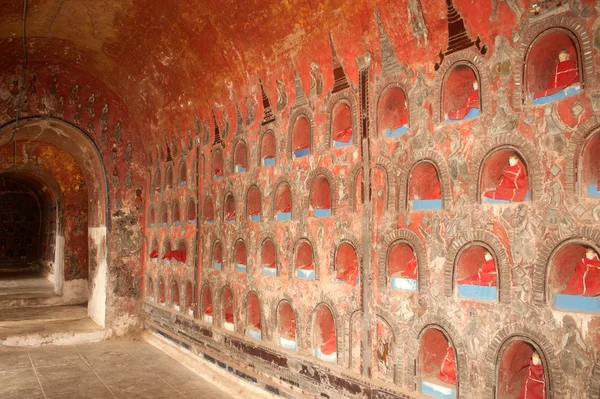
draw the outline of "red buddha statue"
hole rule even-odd
[[[459,109],[455,111],[449,111],[447,115],[448,119],[453,120],[460,120],[464,119],[471,110],[475,109],[479,109],[480,105],[480,99],[478,86],[478,82],[474,81],[472,85],[473,90],[469,96],[465,105]]]
[[[401,273],[401,277],[404,278],[409,279],[413,279],[413,280],[417,278],[417,260],[413,253],[413,256],[407,263],[405,270]]]
[[[150,254],[149,255],[150,258],[158,258],[158,251],[156,250],[152,250]]]
[[[351,264],[347,267],[339,271],[336,276],[336,279],[340,279],[350,285],[356,285],[356,281],[358,276],[358,260],[353,260]]]
[[[351,141],[352,137],[352,126],[350,126],[345,128],[334,134],[333,140],[340,142],[347,143]]]
[[[516,399],[545,399],[545,384],[544,369],[539,354],[535,351],[532,355],[531,361],[526,363],[521,369],[521,370],[528,366],[528,372],[522,384],[521,389]]]
[[[223,174],[223,173],[222,169],[218,168],[215,168],[214,171],[214,175],[217,176],[222,176]]]
[[[469,277],[458,281],[458,284],[467,284],[485,286],[496,286],[497,282],[497,275],[496,266],[493,258],[491,254],[486,251],[484,255],[485,260],[483,264],[475,275]]]
[[[207,315],[211,315],[212,317],[213,311],[212,304],[209,304],[205,309],[204,313]]]
[[[525,166],[516,154],[512,154],[509,158],[509,164],[504,170],[498,181],[497,189],[485,192],[484,196],[488,198],[500,200],[506,200],[516,202],[520,202],[524,201],[529,189],[528,178]]]
[[[600,260],[597,253],[593,249],[589,248],[585,251],[585,255],[579,262],[572,277],[569,281],[566,288],[563,290],[562,294],[572,295],[587,296],[591,297],[600,295]]]
[[[232,210],[225,215],[225,220],[228,221],[235,220],[236,215],[236,211],[234,210]]]
[[[450,384],[455,384],[456,382],[455,359],[453,350],[450,344],[447,349],[447,352],[440,369],[440,373],[438,375],[438,379],[439,379]]]
[[[336,336],[335,331],[331,331],[331,332],[328,338],[322,343],[319,345],[321,352],[325,355],[329,355],[336,351]]]
[[[545,90],[534,93],[534,99],[549,96],[567,88],[572,85],[579,83],[580,81],[577,65],[575,60],[571,60],[569,51],[565,49],[561,49],[558,55],[558,61],[553,78],[549,81]]]
[[[290,322],[290,327],[286,334],[287,338],[290,339],[295,339],[296,337],[296,332],[295,319],[292,319]]]

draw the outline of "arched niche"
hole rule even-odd
[[[248,152],[246,143],[242,140],[239,140],[235,146],[234,155],[234,172],[238,173],[247,171],[248,165]]]
[[[169,190],[173,188],[174,179],[173,172],[173,168],[171,164],[169,164],[166,169],[166,173],[165,184],[167,190]]]
[[[212,298],[210,288],[207,284],[202,288],[201,297],[201,303],[200,303],[202,315],[202,319],[207,322],[212,324],[213,320],[213,309]]]
[[[497,258],[492,249],[481,243],[474,243],[476,244],[466,246],[460,250],[455,261],[455,283],[457,295],[461,298],[488,301],[493,301],[498,299],[498,281]]]
[[[319,359],[327,362],[336,364],[338,359],[337,352],[337,334],[334,316],[330,308],[323,303],[318,305],[313,317],[312,342],[315,349],[315,356]]]
[[[393,290],[408,291],[418,291],[418,264],[416,254],[412,246],[404,241],[398,240],[389,247],[387,254],[387,269],[388,279],[390,286]]]
[[[246,273],[247,269],[247,257],[246,244],[242,239],[238,239],[234,246],[234,251],[235,269],[239,272]]]
[[[513,148],[509,147],[499,148],[492,152],[484,159],[482,168],[480,174],[480,189],[482,201],[486,203],[495,204],[508,204],[518,202],[528,201],[531,199],[529,171],[525,159],[520,152]]]
[[[186,282],[185,291],[186,309],[189,316],[193,317],[194,315],[195,308],[196,304],[194,298],[194,290],[192,282],[189,280]]]
[[[221,315],[223,323],[223,327],[227,330],[232,332],[235,330],[234,317],[234,299],[232,290],[227,286],[223,288],[221,296],[221,307],[222,313]]]
[[[311,128],[309,120],[305,116],[301,115],[297,117],[294,123],[292,131],[292,140],[291,145],[294,158],[300,158],[311,154],[312,139]]]
[[[162,203],[160,210],[160,214],[161,224],[162,227],[167,227],[169,222],[168,213],[167,203]]]
[[[420,389],[423,394],[438,398],[452,398],[459,397],[458,392],[458,376],[457,372],[458,368],[455,363],[456,355],[454,347],[445,332],[435,327],[429,327],[422,332],[419,338],[419,350],[417,364],[417,374],[420,381]],[[439,396],[441,392],[446,396]]]
[[[561,28],[551,28],[538,35],[530,45],[525,58],[525,68],[526,90],[528,94],[529,101],[537,105],[544,104],[578,94],[583,88],[582,58],[580,52],[580,46],[576,35],[567,29]]]
[[[196,224],[197,223],[197,219],[196,202],[193,198],[190,198],[187,203],[187,219],[188,223],[192,224]]]
[[[361,214],[364,200],[364,190],[363,173],[361,167],[353,176],[352,205],[353,211],[358,214]]]
[[[292,305],[286,300],[282,300],[277,307],[277,331],[279,339],[279,345],[287,349],[293,350],[297,350],[297,340],[295,314]]]
[[[268,276],[277,276],[277,255],[276,248],[271,238],[268,238],[263,241],[261,249],[261,258],[262,274]]]
[[[409,119],[408,100],[405,92],[400,86],[390,85],[382,91],[381,95],[378,102],[377,115],[377,124],[378,134],[387,137],[397,137],[407,132],[409,128]]]
[[[599,250],[596,245],[586,240],[572,239],[562,243],[551,253],[547,274],[547,293],[553,304],[554,308],[564,311],[577,312],[600,312],[600,267]]]
[[[432,162],[427,161],[417,162],[409,176],[408,187],[408,199],[409,209],[414,211],[435,210],[443,209],[443,205],[441,185],[438,169]]]
[[[358,285],[360,274],[358,256],[355,248],[350,242],[342,242],[337,248],[335,252],[335,279],[339,282],[343,282],[352,286]]]
[[[170,239],[166,238],[163,244],[163,252],[162,261],[167,264],[171,264],[172,250],[172,244]]]
[[[181,308],[179,286],[177,280],[173,279],[171,286],[171,305],[177,312],[181,311]]]
[[[318,218],[331,216],[332,200],[330,184],[326,176],[322,175],[318,175],[313,181],[310,193],[310,215]]]
[[[505,342],[500,350],[496,364],[496,387],[495,398],[547,398],[551,397],[549,384],[545,382],[550,380],[546,368],[548,364],[542,351],[536,344],[524,337],[515,336],[510,338]]]
[[[210,225],[214,224],[214,205],[212,197],[206,197],[204,201],[204,219],[205,223]]]
[[[276,141],[274,133],[272,130],[267,130],[262,136],[261,140],[260,155],[260,159],[261,165],[266,166],[271,166],[275,165],[276,155]]]
[[[579,191],[582,195],[586,195],[593,197],[600,197],[600,134],[598,134],[599,130],[595,130],[592,134],[588,135],[584,142],[579,154],[574,154],[577,160],[577,170],[576,175],[578,179]]]
[[[372,194],[372,208],[374,217],[378,220],[382,219],[388,207],[389,192],[388,187],[388,175],[387,170],[379,166],[375,166],[372,170],[372,181],[371,181],[373,189]],[[362,171],[360,175],[361,181],[361,190],[360,195],[362,196],[363,192],[362,181]],[[363,200],[361,196],[361,204]]]
[[[154,206],[151,206],[150,209],[148,218],[148,222],[151,228],[154,228],[156,224],[156,214]]]
[[[235,200],[233,195],[231,192],[226,195],[224,202],[223,217],[223,218],[226,223],[235,223],[236,221],[236,211]]]
[[[290,187],[287,182],[281,182],[277,187],[275,194],[275,211],[276,219],[280,221],[286,221],[291,220],[292,210],[292,196]]]
[[[159,246],[158,239],[155,237],[152,242],[150,251],[149,256],[152,262],[156,263],[158,262],[159,252]]]
[[[213,154],[212,163],[213,168],[212,172],[215,179],[222,179],[224,175],[224,163],[223,154],[221,149],[217,148],[214,152]]]
[[[187,259],[187,247],[185,239],[181,239],[178,244],[177,247],[176,251],[173,252],[173,258],[180,262],[181,263],[186,263]]]
[[[261,314],[260,302],[258,297],[255,292],[251,291],[247,296],[246,303],[246,319],[247,335],[253,338],[260,340],[262,339]]]
[[[220,241],[216,241],[213,245],[213,249],[212,258],[213,268],[216,270],[222,270],[223,266],[223,254],[222,245]]]
[[[153,188],[156,193],[158,193],[161,191],[162,187],[162,179],[161,172],[160,168],[157,168],[154,178]]]
[[[331,116],[332,120],[331,123],[332,143],[334,147],[342,147],[351,146],[353,143],[353,138],[354,134],[353,129],[353,118],[351,106],[346,101],[340,100],[334,106]]]
[[[173,204],[172,213],[173,225],[176,226],[180,226],[181,224],[181,216],[179,203],[176,199]]]
[[[448,122],[456,122],[475,118],[481,114],[480,84],[479,75],[474,65],[466,62],[458,62],[447,70],[444,80],[442,92],[443,96],[442,107],[444,119]]]
[[[312,245],[309,241],[305,239],[300,239],[297,243],[295,247],[294,256],[294,262],[295,272],[298,278],[305,279],[315,279],[315,275],[316,269],[314,262],[314,257]]]
[[[154,302],[155,302],[156,298],[155,297],[155,292],[154,281],[151,276],[147,276],[146,281],[146,296],[149,301]]]
[[[159,275],[158,282],[158,291],[159,295],[158,302],[163,305],[167,304],[166,303],[166,289],[163,277]]]
[[[376,347],[374,351],[375,362],[374,363],[376,372],[379,378],[390,382],[394,382],[394,374],[395,358],[396,354],[394,353],[395,343],[394,333],[390,325],[384,320],[381,317],[377,316],[376,321],[376,328],[377,332],[376,337]]]
[[[179,177],[179,183],[182,187],[187,185],[188,176],[187,169],[187,164],[184,162],[182,162],[179,167],[179,171],[178,175]]]
[[[248,218],[253,222],[257,222],[261,220],[261,211],[262,207],[261,202],[261,194],[259,189],[257,185],[253,185],[248,189],[247,196],[247,201],[246,206]]]

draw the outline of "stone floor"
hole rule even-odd
[[[66,398],[70,399],[117,398],[172,399],[170,398],[209,399],[231,398],[231,395],[224,392],[213,382],[204,379],[158,349],[144,342],[121,340],[71,346],[51,346],[29,349],[0,348],[0,399],[43,399]],[[238,398],[251,398],[253,395],[241,392]],[[228,384],[235,383],[230,381],[221,381]]]
[[[4,296],[29,296],[33,295],[38,296],[54,296],[54,287],[52,283],[38,273],[0,273],[0,299]]]

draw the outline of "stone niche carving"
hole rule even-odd
[[[291,150],[294,158],[300,158],[311,154],[312,148],[312,141],[311,124],[305,115],[299,115],[293,123],[291,139]]]
[[[551,256],[547,272],[547,295],[556,309],[573,312],[600,312],[600,263],[598,255],[598,250],[594,244],[581,240],[568,240],[558,247]]]
[[[310,200],[309,215],[318,218],[331,216],[332,212],[332,198],[330,184],[328,178],[323,175],[318,175],[313,181],[310,190]]]
[[[387,275],[389,287],[394,290],[405,291],[418,291],[418,265],[415,251],[407,242],[398,240],[389,247],[387,254]]]
[[[376,323],[377,334],[376,337],[376,347],[374,351],[375,361],[375,368],[379,377],[390,382],[394,382],[395,354],[395,339],[393,331],[390,325],[378,315]]]
[[[187,217],[188,223],[195,224],[196,224],[197,220],[196,201],[192,198],[190,198],[187,203]]]
[[[226,286],[222,289],[221,298],[221,309],[222,327],[226,330],[231,332],[235,332],[234,309],[234,298],[233,293],[230,287]]]
[[[177,312],[181,311],[180,300],[179,285],[176,279],[173,279],[171,286],[171,292],[170,303],[173,309],[177,311]]]
[[[223,221],[227,223],[236,223],[236,206],[234,197],[232,192],[228,192],[225,197],[223,209]]]
[[[213,306],[211,292],[210,287],[206,283],[202,289],[201,294],[200,309],[202,316],[203,321],[212,324],[213,320]]]
[[[334,317],[332,312],[328,305],[321,303],[317,307],[313,317],[312,346],[314,349],[314,355],[319,359],[326,362],[337,364],[338,360],[337,345],[337,334]]]
[[[248,293],[246,300],[246,333],[249,337],[260,340],[262,339],[261,314],[261,310],[259,298],[255,292],[252,291]]]
[[[471,119],[480,115],[482,111],[480,92],[481,83],[476,69],[473,65],[463,62],[459,62],[449,69],[446,73],[443,85],[442,117],[447,122],[456,122]]]
[[[280,346],[287,349],[296,351],[298,349],[296,327],[296,317],[292,306],[288,300],[281,300],[277,308],[277,340]]]
[[[247,255],[246,244],[242,239],[238,239],[234,246],[234,256],[235,270],[242,273],[247,273]]]
[[[388,170],[380,165],[376,165],[372,170],[372,179],[371,181],[373,190],[372,195],[372,203],[373,215],[377,220],[381,220],[388,209],[389,192],[388,185],[389,180],[388,177]],[[357,185],[360,189],[358,193],[360,196],[360,203],[362,204],[363,199],[362,172],[360,174],[360,185]]]
[[[497,382],[495,395],[499,398],[536,398],[549,397],[549,390],[546,383],[548,380],[548,373],[546,369],[547,363],[541,350],[528,340],[512,339],[504,345],[501,351],[497,367]]]
[[[257,222],[261,220],[261,212],[262,208],[261,201],[261,195],[258,186],[252,185],[248,190],[247,195],[246,210],[248,219],[253,222]]]
[[[335,252],[334,262],[335,282],[345,283],[354,286],[359,285],[360,271],[359,262],[356,250],[352,243],[345,241],[338,246]]]
[[[492,152],[484,161],[480,177],[481,200],[486,203],[499,204],[506,204],[531,200],[530,179],[530,172],[524,156],[517,149],[504,147]]]
[[[224,162],[222,149],[218,148],[214,151],[212,159],[212,163],[213,169],[212,167],[213,178],[216,179],[222,179],[224,174]]]
[[[581,57],[577,37],[567,29],[555,28],[542,33],[531,43],[526,56],[525,65],[526,91],[528,100],[537,105],[547,103],[578,94],[583,88]]]
[[[490,301],[498,300],[498,274],[496,257],[491,249],[480,244],[468,245],[460,251],[455,262],[456,293],[460,298]]]
[[[332,119],[331,123],[332,143],[332,147],[342,147],[351,146],[353,143],[354,130],[353,132],[353,116],[351,107],[346,101],[340,100],[334,105],[331,117]]]
[[[292,204],[293,206],[291,190],[289,184],[286,182],[281,182],[277,187],[275,191],[275,195],[274,208],[275,218],[280,221],[286,221],[291,220],[292,212]]]
[[[205,198],[204,203],[204,219],[205,223],[210,224],[214,224],[214,205],[212,197],[209,196]]]
[[[262,242],[261,253],[261,262],[262,274],[268,276],[277,276],[278,269],[277,258],[277,254],[275,246],[271,238],[267,238]]]
[[[213,269],[218,270],[223,270],[223,253],[222,246],[221,242],[217,240],[213,245],[212,254],[212,265]]]
[[[185,299],[186,311],[188,315],[189,316],[193,317],[194,316],[195,306],[196,305],[194,295],[194,290],[192,282],[188,279],[185,286]]]
[[[418,379],[420,380],[420,390],[423,394],[431,396],[435,398],[453,398],[458,397],[457,368],[455,363],[456,355],[454,346],[445,333],[442,330],[432,327],[425,330],[420,337],[417,370]]]
[[[298,278],[305,279],[316,279],[316,269],[314,261],[314,255],[312,246],[308,239],[300,239],[296,244],[294,254],[294,272]]]
[[[271,130],[266,130],[261,137],[260,148],[260,155],[259,159],[260,165],[265,166],[271,166],[275,165],[276,157],[276,141],[274,132]]]
[[[406,133],[409,129],[409,119],[408,98],[404,89],[396,85],[390,85],[383,90],[379,99],[377,107],[377,131],[378,135],[388,137],[396,137]]]
[[[181,224],[181,216],[179,203],[176,199],[173,204],[172,213],[173,225],[178,226],[182,225]]]
[[[248,168],[248,152],[246,142],[240,139],[235,146],[233,161],[234,161],[233,168],[235,173],[245,172]]]
[[[158,281],[158,295],[159,293],[158,303],[162,305],[165,305],[166,301],[166,290],[164,280],[162,276],[159,276]]]
[[[408,205],[410,210],[414,211],[439,210],[443,208],[441,185],[437,167],[431,162],[423,161],[417,163],[410,174],[408,185]]]
[[[187,185],[188,175],[187,165],[185,162],[181,162],[179,169],[179,175],[178,173],[179,179],[179,183],[182,187]]]
[[[160,216],[161,214],[161,226],[163,227],[167,227],[169,222],[168,211],[167,204],[163,202],[161,205]]]

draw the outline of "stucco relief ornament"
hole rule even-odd
[[[127,189],[131,189],[132,188],[132,184],[131,169],[127,169],[126,174],[125,180],[124,182],[125,186]]]
[[[210,127],[208,123],[207,122],[203,122],[203,132],[204,130],[203,137],[203,143],[204,145],[208,145],[210,142]]]
[[[500,88],[496,97],[496,114],[493,118],[491,123],[492,127],[490,133],[493,135],[497,135],[514,132],[518,125],[518,116],[512,112],[504,88]]]
[[[86,127],[90,133],[94,133],[95,131],[95,121],[93,117],[88,121]]]
[[[324,84],[323,81],[323,76],[321,72],[320,66],[315,62],[310,62],[310,76],[311,80],[310,93],[310,98],[313,100],[321,96],[323,89]]]
[[[113,132],[113,138],[117,143],[121,143],[122,138],[121,131],[121,123],[119,120],[115,125]]]
[[[510,245],[510,249],[514,265],[525,264],[531,264],[535,259],[536,254],[534,237],[530,230],[529,221],[529,217],[526,206],[521,202],[514,211],[510,208],[506,208],[499,218],[500,223],[504,226],[508,234]]]
[[[506,3],[514,14],[517,21],[521,19],[523,12],[515,0],[492,0],[492,11],[488,21],[492,22],[496,20],[497,9],[498,7],[498,2]]]
[[[492,74],[500,77],[503,81],[507,81],[512,72],[512,59],[517,56],[516,52],[510,45],[507,39],[502,35],[498,35],[495,39],[494,53],[490,59],[489,63],[492,65],[490,69]]]
[[[246,105],[245,103],[246,110],[246,126],[248,126],[252,124],[255,120],[255,112],[256,102],[254,98],[250,96],[246,96]]]
[[[75,85],[72,89],[70,94],[69,97],[69,104],[73,106],[78,103],[79,99],[79,85]]]
[[[592,26],[593,36],[593,42],[594,48],[598,51],[600,51],[600,3],[597,2],[595,6],[595,10],[597,17],[595,21]]]
[[[230,122],[227,110],[223,110],[223,126],[221,130],[221,134],[222,138],[226,138],[229,136],[230,130]]]
[[[101,150],[104,150],[106,147],[108,140],[108,128],[107,126],[103,126],[102,129],[102,131],[98,140],[99,144]]]
[[[131,164],[132,162],[132,143],[130,142],[128,142],[124,153],[124,159],[126,163]]]
[[[544,135],[541,139],[542,147],[547,151],[551,151],[555,152],[559,155],[563,155],[567,149],[567,141],[564,136],[564,132],[570,129],[561,119],[555,106],[549,104],[544,107],[544,116],[538,125],[536,132],[536,138],[543,134]]]
[[[283,83],[280,79],[276,79],[277,87],[277,94],[278,96],[276,109],[277,107],[277,112],[282,112],[285,108],[287,105],[288,100],[287,99],[287,94],[285,88],[284,81]]]
[[[104,104],[100,117],[99,117],[101,124],[108,124],[108,116],[109,106],[106,102],[106,104]]]
[[[95,104],[95,94],[93,93],[91,93],[88,99],[88,103],[86,105],[86,109],[90,115],[94,116],[95,114],[94,106]]]
[[[82,105],[81,104],[77,104],[76,107],[73,117],[73,122],[76,124],[80,124],[81,122],[81,109]]]
[[[408,0],[407,8],[408,14],[408,21],[411,27],[413,34],[417,40],[417,44],[420,48],[422,41],[425,48],[428,44],[428,31],[426,23],[423,14],[422,6],[420,0]]]
[[[464,147],[462,141],[462,137],[459,131],[453,129],[450,134],[450,147],[449,168],[449,172],[452,179],[456,181],[460,177],[465,181],[468,177],[468,169],[466,161],[463,152]]]
[[[423,221],[423,226],[419,226],[419,229],[426,240],[430,255],[430,259],[434,259],[438,257],[444,257],[446,252],[445,249],[445,243],[442,234],[442,228],[440,218],[438,214],[435,214],[430,222]]]
[[[573,318],[569,315],[565,315],[562,320],[565,333],[562,338],[560,348],[560,361],[564,370],[576,370],[587,369],[590,365],[587,355],[587,346],[584,342]]]

